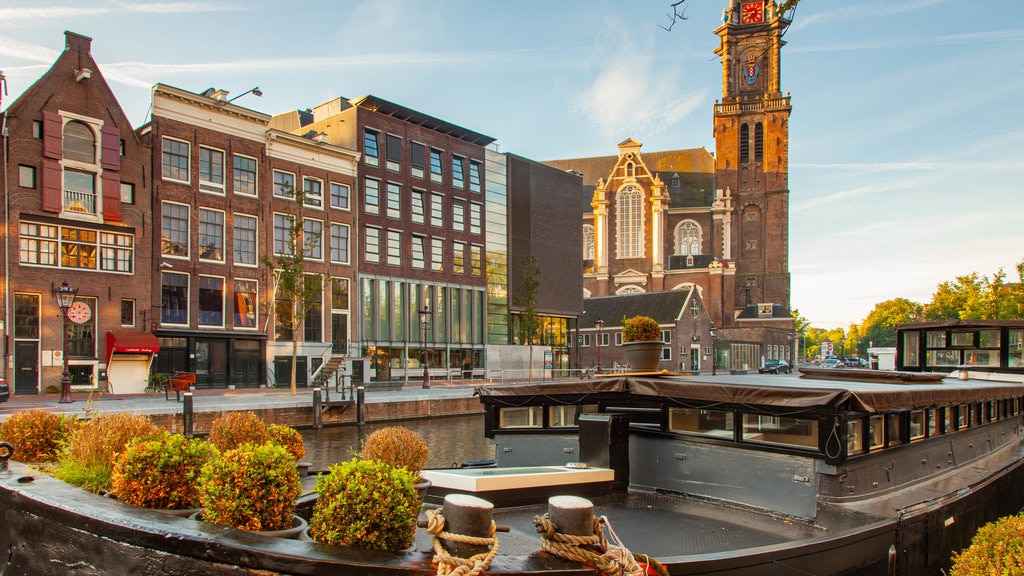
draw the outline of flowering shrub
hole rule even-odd
[[[200,479],[200,498],[205,510],[203,520],[212,523],[250,531],[290,529],[293,524],[296,499],[300,496],[302,488],[297,468],[291,455],[280,445],[269,443],[260,445],[246,444],[225,452],[202,467]]]
[[[59,415],[44,410],[34,409],[14,413],[4,422],[0,424],[0,440],[8,442],[15,448],[11,459],[22,462],[56,462],[60,447],[77,428],[78,422],[73,416]]]
[[[1024,575],[1024,513],[1013,516],[1005,517],[981,527],[972,539],[971,545],[962,552],[954,554],[951,576]]]
[[[305,448],[303,439],[300,433],[291,426],[272,424],[267,426],[267,431],[271,441],[284,447],[292,456],[297,461],[302,460],[305,456]]]
[[[343,463],[332,465],[327,474],[319,476],[315,490],[319,493],[310,523],[310,536],[316,541],[333,545],[353,546],[372,550],[400,550],[412,545],[420,503],[413,485],[413,475],[408,471],[377,460],[352,460]]]
[[[365,439],[360,457],[365,460],[375,460],[387,463],[395,467],[405,467],[416,479],[426,462],[428,447],[418,433],[401,426],[389,426],[378,430],[372,433]]]
[[[653,318],[646,316],[634,316],[629,318],[625,318],[623,324],[622,336],[623,342],[654,341],[661,340],[661,330],[659,324]]]
[[[69,438],[60,452],[57,466],[54,470],[54,475],[65,482],[96,492],[109,490],[114,463],[132,440],[152,438],[162,431],[144,415],[127,413],[109,413],[99,415],[81,425]]]
[[[229,412],[213,420],[208,438],[210,442],[222,452],[234,449],[245,443],[263,444],[271,440],[268,432],[266,423],[252,411],[245,412]]]
[[[190,439],[164,431],[154,438],[133,443],[121,454],[114,466],[111,478],[111,490],[121,501],[134,506],[167,509],[186,509],[199,507],[199,492],[197,486],[201,467],[218,455],[217,449],[206,441],[198,439]]]

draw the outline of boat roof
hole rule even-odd
[[[623,395],[766,407],[783,407],[809,409],[826,408],[878,413],[888,411],[918,409],[1012,398],[1024,395],[1024,383],[974,379],[963,380],[937,374],[903,373],[851,370],[843,372],[844,379],[824,379],[820,369],[812,370],[817,379],[775,377],[756,374],[733,374],[689,376],[621,376],[597,378],[590,380],[507,384],[479,386],[476,391],[483,401],[516,398],[518,406],[555,401],[568,396],[580,399],[596,395]]]

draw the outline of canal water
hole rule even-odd
[[[374,431],[389,426],[400,425],[419,433],[429,447],[426,468],[449,468],[470,461],[494,459],[494,446],[484,435],[484,416],[474,415],[374,423],[369,423],[361,426],[353,425],[326,426],[319,430],[313,429],[301,430],[306,450],[305,460],[312,463],[311,470],[326,470],[330,465],[350,459],[358,453],[363,439]]]

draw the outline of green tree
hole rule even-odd
[[[919,321],[923,318],[923,305],[904,298],[897,298],[876,304],[874,308],[862,322],[859,327],[859,333],[867,342],[867,346],[884,347],[896,346],[895,325],[903,323]]]
[[[954,281],[943,282],[937,288],[930,303],[925,306],[925,319],[930,320],[980,319],[1024,319],[1024,260],[1016,265],[1019,282],[1007,283],[1005,273],[1001,268],[990,277],[975,272],[957,277]]]
[[[513,298],[513,302],[518,311],[517,335],[520,343],[529,346],[529,380],[532,381],[532,366],[533,350],[532,346],[537,340],[540,332],[541,324],[538,312],[537,294],[540,284],[541,269],[536,257],[531,254],[523,262],[520,266],[520,288]]]

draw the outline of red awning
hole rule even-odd
[[[146,332],[108,331],[107,336],[107,364],[109,365],[112,353],[147,354],[154,354],[159,352],[160,347],[157,339],[153,334]]]

